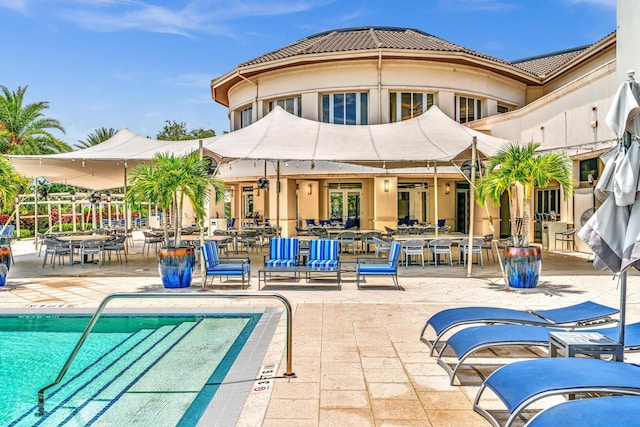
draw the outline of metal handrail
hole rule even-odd
[[[283,296],[279,294],[253,293],[214,293],[210,294],[194,293],[175,294],[159,293],[149,293],[145,294],[129,293],[115,293],[105,297],[90,320],[79,340],[56,378],[54,382],[42,388],[38,392],[38,409],[37,416],[42,416],[46,413],[44,407],[45,401],[44,392],[50,388],[60,383],[70,367],[80,349],[100,317],[105,307],[110,301],[115,299],[154,298],[238,298],[242,299],[249,298],[276,298],[284,304],[286,313],[287,367],[283,376],[288,377],[295,377],[296,375],[292,371],[292,310],[290,302]]]

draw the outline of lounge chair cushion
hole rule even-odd
[[[569,427],[590,427],[613,426],[640,426],[639,410],[640,406],[640,396],[609,396],[575,400],[560,403],[542,411],[532,418],[525,426],[530,427],[554,427],[558,426]]]

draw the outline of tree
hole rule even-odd
[[[553,182],[557,182],[565,195],[570,195],[573,190],[573,185],[571,161],[565,153],[559,152],[551,152],[535,155],[535,151],[539,148],[541,144],[532,142],[522,146],[513,142],[503,145],[496,154],[489,159],[486,175],[482,176],[476,183],[476,200],[483,207],[488,199],[496,205],[500,206],[500,198],[503,193],[507,191],[509,202],[511,230],[515,246],[529,247],[528,233],[531,215],[530,196],[534,186],[545,188]],[[522,219],[522,231],[518,233],[517,218]],[[517,237],[522,236],[522,241]]]
[[[157,134],[156,139],[160,140],[173,141],[191,140],[207,138],[215,136],[215,131],[211,129],[199,128],[189,131],[185,122],[177,122],[173,120],[165,120],[165,125],[161,131]]]
[[[89,134],[84,141],[80,141],[75,145],[80,148],[88,148],[99,144],[105,141],[115,135],[116,131],[114,128],[108,128],[103,127],[94,130],[94,132]]]
[[[28,180],[17,172],[8,160],[0,156],[0,181],[3,185],[0,185],[0,209],[7,211],[13,206],[15,198],[19,195],[23,188],[28,185]]]
[[[136,208],[149,201],[157,204],[167,212],[172,209],[174,213],[174,242],[168,246],[176,247],[180,246],[180,234],[183,208],[185,199],[191,203],[199,225],[206,214],[204,204],[213,190],[215,194],[214,199],[219,203],[224,196],[224,184],[218,179],[208,174],[208,169],[205,161],[199,158],[199,153],[196,151],[182,157],[169,153],[158,153],[154,155],[152,164],[142,164],[136,167],[131,171],[129,185],[126,195],[126,201]],[[165,241],[169,242],[167,225],[168,221],[164,221],[165,227]]]
[[[49,131],[56,130],[65,133],[64,129],[58,120],[45,117],[43,111],[49,108],[49,103],[44,101],[24,105],[24,96],[28,86],[20,87],[15,91],[11,91],[6,87],[0,84],[0,121],[3,130],[0,134],[0,146],[5,154],[51,154],[71,151],[72,147],[56,137]]]

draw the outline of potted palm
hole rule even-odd
[[[573,190],[573,185],[571,161],[565,153],[557,152],[549,152],[536,155],[536,151],[542,144],[531,142],[523,146],[512,142],[501,147],[496,154],[489,159],[486,174],[476,182],[476,200],[483,207],[488,199],[499,207],[502,193],[507,192],[509,204],[512,246],[506,247],[504,251],[504,262],[506,279],[510,287],[528,288],[537,286],[542,260],[541,249],[537,246],[530,246],[529,237],[529,229],[531,217],[531,208],[530,197],[534,186],[545,188],[554,182],[558,183],[565,196],[570,195]]]
[[[164,286],[168,288],[180,288],[190,286],[195,260],[195,250],[191,247],[181,245],[181,230],[184,204],[187,200],[192,206],[197,223],[202,233],[205,211],[204,204],[214,190],[216,202],[220,202],[225,193],[222,182],[209,174],[207,162],[201,159],[198,152],[194,152],[180,157],[170,153],[156,153],[151,164],[141,164],[132,170],[125,200],[135,207],[147,202],[152,202],[163,208],[165,215],[163,223],[166,244],[158,252],[158,267]],[[169,222],[168,213],[171,209],[173,213],[173,232],[169,234]]]

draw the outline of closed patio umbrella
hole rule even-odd
[[[609,268],[613,273],[620,274],[620,327],[619,342],[624,346],[627,269],[633,266],[640,270],[640,199],[639,195],[640,187],[640,86],[633,78],[634,73],[630,71],[628,81],[623,83],[618,90],[605,120],[607,124],[615,133],[619,141],[616,154],[608,159],[600,181],[595,190],[596,196],[605,201],[577,234],[594,252],[594,267],[600,269]]]

